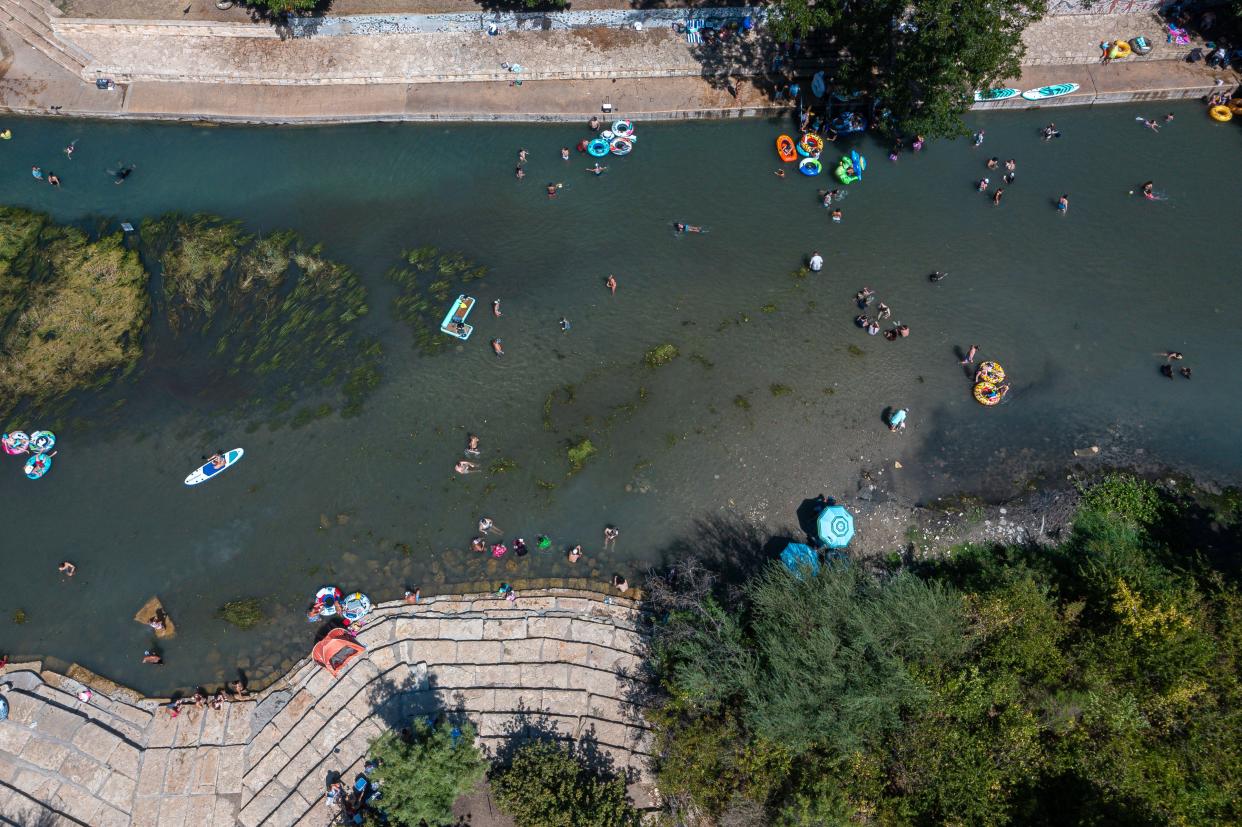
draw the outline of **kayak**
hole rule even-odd
[[[224,464],[218,468],[213,467],[210,461],[196,469],[185,478],[185,485],[194,486],[206,481],[226,470],[240,460],[244,454],[244,449],[238,448],[229,451],[224,454]]]

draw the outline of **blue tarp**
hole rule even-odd
[[[812,576],[819,573],[819,562],[815,550],[808,545],[790,542],[785,548],[780,555],[783,564],[796,576],[800,577],[804,575],[805,570],[809,569]]]
[[[854,535],[854,523],[852,515],[841,505],[828,505],[820,512],[817,518],[817,526],[819,537],[822,543],[830,548],[845,548]]]

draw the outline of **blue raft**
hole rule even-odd
[[[464,322],[476,304],[476,299],[463,294],[458,297],[450,308],[443,320],[440,327],[441,332],[466,341],[473,332],[473,327]]]

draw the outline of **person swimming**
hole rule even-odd
[[[878,334],[880,330],[880,326],[874,320],[870,320],[867,325],[865,329],[868,334],[873,336]]]
[[[477,536],[471,540],[471,550],[477,552],[485,552],[487,548],[486,542],[481,536]]]
[[[855,324],[861,328],[867,328],[871,322],[870,318],[866,314],[861,314],[855,317]]]
[[[503,342],[500,338],[493,338],[490,344],[496,356],[504,356]]]
[[[843,212],[839,208],[832,210],[830,215],[831,219],[834,223],[841,223],[843,216]]]
[[[563,317],[559,320],[558,324],[562,332],[567,332],[571,329],[571,325],[567,318]]]
[[[586,169],[586,171],[590,172],[597,176],[602,174],[609,168],[596,162],[594,166]]]
[[[588,122],[588,128],[597,133],[600,129],[601,123],[598,117],[592,116]]]
[[[1144,197],[1150,200],[1155,200],[1154,187],[1154,181],[1147,181],[1141,186],[1142,193]]]
[[[465,453],[476,456],[480,454],[480,437],[475,434],[469,434]]]
[[[861,290],[856,293],[855,298],[860,308],[864,308],[874,300],[875,296],[875,292],[869,287],[864,286]]]
[[[938,282],[942,280],[947,276],[947,272],[936,271],[929,275],[929,281],[934,283]]]
[[[1174,375],[1173,370],[1171,365],[1166,363],[1160,367],[1160,371],[1164,376],[1168,378],[1173,379]]]
[[[999,162],[999,158],[993,155],[986,163],[986,167],[989,169],[997,169]]]
[[[570,151],[568,147],[562,147],[561,152],[561,156],[562,160],[566,161],[570,161]]]
[[[1190,379],[1192,375],[1192,371],[1190,367],[1186,367],[1184,366],[1179,369],[1180,374],[1185,378]]]
[[[986,192],[990,185],[990,179],[985,177],[978,182],[977,188],[979,192]]]
[[[1068,210],[1068,194],[1064,194],[1058,198],[1056,208],[1063,216]]]
[[[498,298],[492,301],[492,308],[493,316],[497,318],[502,317],[501,306],[501,302]]]
[[[881,320],[889,318],[891,315],[891,308],[883,302],[879,302],[877,306],[877,318]]]
[[[555,198],[559,189],[564,185],[560,183],[549,183],[546,188],[548,198]]]
[[[615,295],[617,289],[618,283],[614,275],[610,274],[605,281],[605,286],[609,289],[611,294]]]
[[[524,178],[525,174],[524,170],[521,166],[517,166],[515,170],[515,177],[520,180]]]
[[[674,222],[674,226],[677,233],[702,233],[703,231],[702,227],[678,222]]]
[[[113,174],[114,178],[114,183],[118,185],[123,184],[127,178],[131,175],[135,168],[135,166],[131,164],[131,165],[118,168]]]

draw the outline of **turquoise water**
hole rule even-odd
[[[528,577],[638,575],[704,520],[736,515],[792,530],[799,502],[824,491],[859,509],[859,474],[884,469],[885,492],[914,501],[961,490],[1004,497],[1031,475],[1071,462],[1073,448],[1100,444],[1106,462],[1173,467],[1225,482],[1239,479],[1237,358],[1242,332],[1236,309],[1242,296],[1229,248],[1242,198],[1230,173],[1242,131],[1209,121],[1198,104],[1173,105],[1177,120],[1155,135],[1133,119],[1168,111],[1169,105],[1056,110],[1065,138],[1044,144],[1036,133],[1050,115],[1002,112],[972,117],[986,143],[943,142],[891,164],[878,144],[857,143],[871,162],[864,182],[851,187],[837,226],[815,198],[828,178],[775,177],[774,139],[786,125],[763,121],[640,126],[638,149],[595,179],[580,155],[562,163],[558,151],[584,134],[575,126],[379,125],[293,129],[16,121],[0,174],[5,200],[89,227],[177,210],[234,216],[258,233],[292,226],[358,271],[372,294],[365,329],[385,344],[385,379],[361,417],[272,430],[210,406],[196,362],[158,353],[139,381],[109,393],[126,398],[123,417],[101,418],[81,433],[61,431],[55,470],[38,484],[25,481],[15,460],[0,462],[0,501],[19,518],[2,545],[10,608],[25,608],[24,626],[0,617],[0,652],[55,655],[152,692],[232,676],[240,665],[254,679],[309,650],[313,636],[301,613],[325,582],[390,600],[411,584],[433,591],[457,582]],[[488,268],[470,342],[426,358],[387,310],[395,289],[384,275],[406,248],[425,244],[465,253]],[[495,562],[465,550],[483,513],[514,537],[547,533],[559,548],[581,541],[588,555],[573,567],[557,552]],[[986,411],[974,402],[954,349],[975,343],[1006,366],[1014,389],[1003,406]],[[913,332],[893,344],[854,328],[854,292],[870,285]],[[179,625],[160,670],[137,663],[150,638],[131,615],[157,593]],[[1018,159],[1018,177],[997,209],[973,188],[989,155]],[[212,616],[223,601],[262,596],[272,619],[259,629],[239,633]],[[205,451],[244,446],[239,465],[197,489],[180,484]],[[515,471],[459,477],[452,472],[469,430],[483,437],[483,463],[512,458]],[[1161,378],[1157,352],[1184,351],[1194,380]],[[600,452],[571,477],[565,445],[588,436]],[[892,404],[911,408],[907,432],[891,436],[880,419]],[[645,351],[667,341],[682,355],[658,370],[643,365]],[[824,273],[800,280],[791,275],[815,248],[826,257]],[[1150,177],[1168,199],[1154,204],[1127,194]],[[31,180],[34,163],[61,176],[60,191]],[[525,182],[511,175],[519,146],[532,152]],[[138,165],[123,187],[106,175],[119,161]],[[707,234],[676,238],[672,220],[704,225]],[[615,553],[600,548],[606,524],[622,529]],[[213,391],[240,399],[256,390],[212,381]],[[68,582],[55,569],[66,557],[80,569]],[[1072,207],[1061,217],[1051,205],[1065,191]],[[80,148],[71,162],[59,150],[76,137]],[[506,341],[503,359],[487,346],[496,335]],[[566,186],[550,201],[542,188],[557,180]],[[492,298],[503,300],[503,319],[486,312]],[[602,285],[609,272],[620,282],[614,297]],[[938,268],[950,276],[935,286],[925,276]]]

